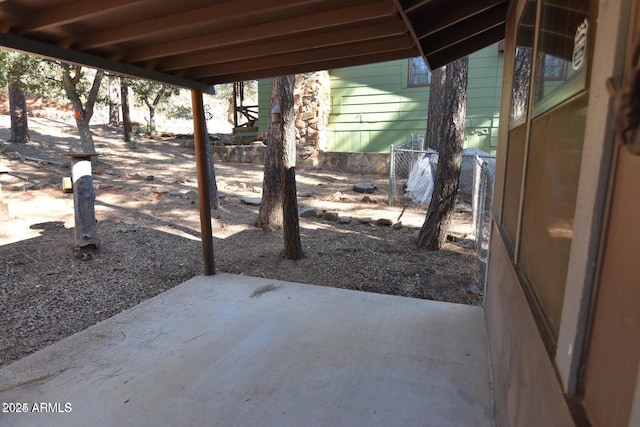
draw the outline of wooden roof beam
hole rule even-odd
[[[421,44],[426,53],[435,52],[460,41],[466,39],[504,22],[509,4],[505,2],[483,12],[457,23],[442,30],[419,38]]]
[[[463,21],[474,15],[481,13],[498,5],[499,3],[508,2],[507,0],[477,0],[457,4],[454,9],[448,0],[434,0],[426,5],[407,14],[415,29],[418,38],[440,31],[455,24]],[[502,18],[506,21],[506,13]]]
[[[151,80],[175,86],[196,89],[206,93],[215,94],[215,88],[207,84],[193,80],[184,79],[178,76],[147,69],[128,64],[111,61],[101,57],[73,50],[69,50],[51,44],[38,41],[7,33],[0,33],[0,45],[8,49],[15,50],[51,59],[100,69],[122,75]]]
[[[259,70],[265,68],[272,68],[274,64],[285,64],[296,65],[321,61],[329,61],[344,58],[398,50],[405,50],[413,48],[417,53],[417,48],[411,39],[402,36],[387,39],[366,41],[338,46],[313,49],[292,53],[251,59],[195,68],[186,74],[186,78],[203,79],[220,74],[230,74],[242,72]]]
[[[145,3],[151,2],[148,0],[102,0],[98,2],[88,2],[84,0],[80,0],[70,4],[64,4],[48,9],[36,14],[21,17],[19,20],[9,23],[10,27],[15,28],[17,34],[25,34],[44,30],[50,27],[64,25],[104,15],[115,11]]]
[[[419,56],[425,58],[425,53],[423,50],[422,46],[419,42],[415,29],[407,14],[405,12],[401,4],[400,5],[400,0],[392,0],[398,14],[408,29],[412,38],[417,46],[419,52]]]
[[[378,0],[369,4],[363,9],[362,5],[348,6],[314,14],[312,20],[302,23],[300,18],[291,18],[263,23],[246,27],[183,39],[152,46],[146,46],[123,53],[124,58],[113,58],[116,59],[123,59],[129,62],[137,62],[149,60],[171,55],[176,55],[239,44],[263,40],[270,38],[296,34],[302,30],[308,31],[354,24],[374,19],[394,17],[393,9],[387,0]]]
[[[216,24],[240,17],[245,20],[260,16],[269,13],[281,13],[287,10],[294,10],[301,14],[305,12],[311,3],[321,3],[323,0],[306,0],[302,2],[289,0],[248,0],[240,7],[237,1],[230,0],[199,8],[192,9],[179,13],[175,13],[148,20],[143,20],[116,28],[111,28],[68,39],[64,42],[74,46],[81,50],[88,50],[169,32],[172,33],[184,28],[192,27],[196,23],[201,27],[208,25],[212,26]]]
[[[402,22],[396,20],[367,24],[359,26],[326,31],[320,34],[314,33],[291,38],[285,38],[273,41],[267,44],[261,43],[230,47],[193,55],[177,57],[161,63],[157,68],[163,71],[168,71],[219,63],[282,54],[311,49],[375,39],[379,40],[384,38],[406,34],[406,29]]]
[[[212,85],[263,78],[268,78],[283,75],[331,69],[342,68],[348,66],[355,66],[415,57],[419,55],[417,50],[414,46],[413,48],[373,54],[366,54],[359,56],[329,60],[319,60],[302,64],[272,67],[260,70],[248,72],[241,72],[230,74],[215,75],[208,79],[203,79],[206,83]]]
[[[470,54],[491,44],[501,40],[505,37],[506,23],[502,23],[472,37],[450,45],[445,48],[432,53],[427,54],[426,57],[430,69],[435,69],[447,64],[466,55]]]
[[[404,11],[408,14],[412,11],[416,9],[420,8],[426,5],[431,2],[433,1],[431,0],[400,0],[401,5]]]

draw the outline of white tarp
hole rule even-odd
[[[435,174],[438,155],[434,152],[422,156],[414,165],[409,175],[405,192],[404,197],[408,198],[419,204],[429,205],[434,186]]]

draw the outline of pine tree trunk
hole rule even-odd
[[[281,114],[270,114],[270,120],[266,142],[267,146],[265,156],[262,199],[256,226],[264,230],[279,229],[283,228],[283,188],[282,184],[283,154],[283,128],[281,118]],[[276,108],[281,111],[283,84],[282,77],[272,78],[272,86],[270,108],[271,112]]]
[[[125,78],[120,78],[120,86],[122,115],[122,119],[124,138],[124,142],[133,142],[132,133],[132,128],[130,115],[130,111],[128,99],[129,89],[128,84]]]
[[[30,139],[28,124],[27,108],[24,93],[19,82],[11,82],[9,85],[9,98],[11,122],[11,142],[27,143]]]
[[[75,157],[71,160],[73,161],[72,171],[74,202],[75,224],[75,248],[79,250],[95,250],[99,248],[100,241],[97,235],[97,222],[95,216],[95,200],[96,196],[91,173],[91,160],[85,157]]]
[[[119,126],[120,122],[120,109],[118,81],[117,77],[110,74],[108,79],[109,95],[109,126]]]
[[[219,209],[219,196],[216,178],[215,167],[211,145],[207,128],[207,122],[204,116],[201,118],[202,128],[202,135],[204,135],[205,140],[204,149],[207,160],[208,178],[211,204],[211,208],[215,210]]]
[[[293,260],[298,260],[304,258],[300,236],[296,186],[295,167],[285,168],[283,170],[283,186],[284,198],[283,202],[284,234],[285,258]]]
[[[443,119],[442,128],[442,138],[440,145],[439,157],[433,193],[426,217],[417,240],[417,246],[434,250],[438,250],[444,245],[455,205],[459,181],[462,157],[466,111],[466,98],[468,67],[468,58],[465,57],[447,65],[445,72],[444,86],[432,85],[431,92],[442,90],[446,92],[445,101],[441,111],[429,111],[429,116],[439,115]]]
[[[445,91],[433,90],[438,86],[444,86],[446,77],[445,72],[445,66],[432,71],[431,78],[431,88],[429,96],[428,113],[428,125],[426,131],[426,146],[434,150],[439,151],[441,142],[443,138],[443,122],[445,118],[441,114],[433,113],[443,111],[446,100],[446,96]]]
[[[300,237],[295,170],[297,157],[294,100],[295,75],[282,76],[281,108],[283,159],[282,179],[283,191],[283,203],[282,207],[284,220],[284,235],[285,257],[292,260],[298,260],[303,258],[303,252]]]

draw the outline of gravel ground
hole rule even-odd
[[[73,251],[73,197],[60,191],[60,180],[70,173],[61,156],[78,145],[73,125],[44,118],[30,120],[33,142],[25,145],[9,143],[6,117],[0,123],[0,162],[10,167],[12,174],[1,176],[2,197],[9,207],[9,220],[0,222],[0,330],[0,367],[116,314],[201,273],[202,265],[197,192],[193,151],[184,140],[165,138],[153,140],[140,139],[136,151],[127,148],[116,130],[99,126],[94,127],[97,150],[101,155],[94,177],[100,249],[92,254],[79,254]],[[264,232],[253,227],[259,208],[242,203],[242,198],[259,196],[263,173],[260,166],[226,163],[216,165],[219,188],[224,196],[219,210],[214,212],[215,257],[218,271],[328,286],[468,304],[480,304],[482,296],[477,283],[478,269],[472,239],[469,207],[458,206],[451,232],[457,239],[436,252],[415,248],[414,239],[426,213],[424,208],[408,204],[402,216],[402,227],[396,228],[360,222],[363,218],[396,220],[404,207],[386,205],[387,180],[383,177],[318,171],[297,171],[299,204],[352,217],[351,224],[341,224],[321,218],[301,218],[301,235],[305,258],[297,262],[283,259],[283,237],[280,231]],[[366,197],[351,190],[354,182],[375,181],[379,191]]]

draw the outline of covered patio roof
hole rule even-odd
[[[433,69],[502,39],[509,0],[479,0],[458,2],[454,5],[444,0],[193,0],[182,2],[171,0],[13,0],[0,3],[0,46],[133,76],[209,92],[215,84],[422,56]]]

